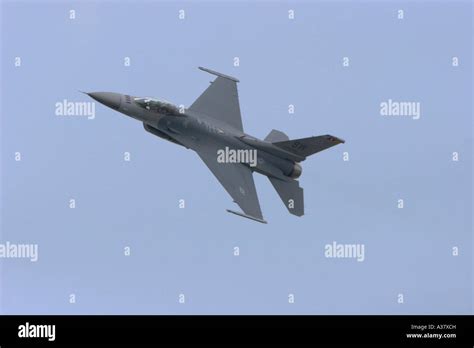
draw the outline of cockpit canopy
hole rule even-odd
[[[164,115],[172,115],[179,116],[180,114],[179,109],[174,105],[164,100],[155,98],[147,97],[138,97],[134,99],[135,103],[140,106],[148,110]]]

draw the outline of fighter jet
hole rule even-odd
[[[303,190],[299,185],[298,179],[302,173],[301,162],[311,155],[345,141],[332,135],[323,135],[291,140],[282,131],[272,130],[262,141],[244,132],[242,123],[237,86],[238,79],[200,66],[199,69],[217,76],[207,89],[199,96],[189,108],[180,107],[161,99],[146,97],[138,97],[116,93],[106,92],[85,93],[95,100],[115,110],[142,122],[145,130],[154,135],[195,151],[237,204],[243,212],[226,209],[231,213],[266,224],[260,206],[253,178],[253,171],[267,176],[291,215],[304,216],[304,203]]]

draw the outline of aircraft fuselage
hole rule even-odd
[[[267,176],[278,178],[284,180],[294,174],[296,162],[289,159],[280,157],[277,154],[282,151],[271,144],[242,132],[218,120],[172,105],[178,111],[177,113],[163,114],[151,109],[144,108],[134,101],[138,98],[116,93],[103,92],[103,99],[113,98],[120,103],[112,105],[106,101],[102,100],[100,96],[93,98],[117,111],[144,123],[146,130],[157,136],[178,144],[188,147],[179,139],[185,137],[191,142],[213,142],[218,148],[223,150],[227,147],[232,150],[256,151],[256,161],[255,166],[245,162],[241,163],[248,166],[251,170]]]
[[[289,140],[288,136],[282,132],[274,129],[262,140],[244,133],[237,88],[238,79],[200,66],[199,69],[217,76],[188,109],[163,100],[149,97],[134,97],[117,93],[101,92],[87,93],[90,97],[111,108],[143,123],[145,130],[161,138],[195,151],[208,168],[243,212],[239,212],[227,209],[228,212],[266,224],[261,210],[252,172],[257,172],[268,177],[288,211],[295,216],[304,216],[304,193],[297,180],[302,172],[301,162],[310,156],[345,141],[329,134]]]

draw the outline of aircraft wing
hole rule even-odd
[[[232,213],[258,221],[266,224],[266,222],[263,218],[259,203],[257,194],[253,178],[252,172],[250,168],[240,163],[217,163],[217,152],[204,152],[196,151],[200,157],[204,162],[237,204],[243,210],[244,214],[230,210],[226,210]]]
[[[215,119],[220,120],[228,124],[241,131],[243,131],[237,87],[237,82],[239,82],[236,78],[216,72],[212,70],[200,67],[198,68],[202,70],[217,76],[217,77],[211,84],[195,101],[189,108],[189,110],[206,115]]]

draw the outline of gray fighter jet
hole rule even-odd
[[[304,205],[303,190],[299,185],[298,179],[302,173],[301,162],[311,155],[345,141],[332,135],[315,136],[291,141],[283,132],[272,130],[263,141],[244,133],[241,117],[237,87],[237,79],[206,68],[198,68],[217,77],[189,108],[179,107],[159,98],[137,97],[107,92],[86,93],[95,100],[113,109],[142,122],[145,130],[161,138],[195,151],[242,210],[243,213],[230,210],[226,211],[266,224],[262,214],[253,178],[253,172],[257,172],[268,177],[289,212],[298,217],[304,215]]]

